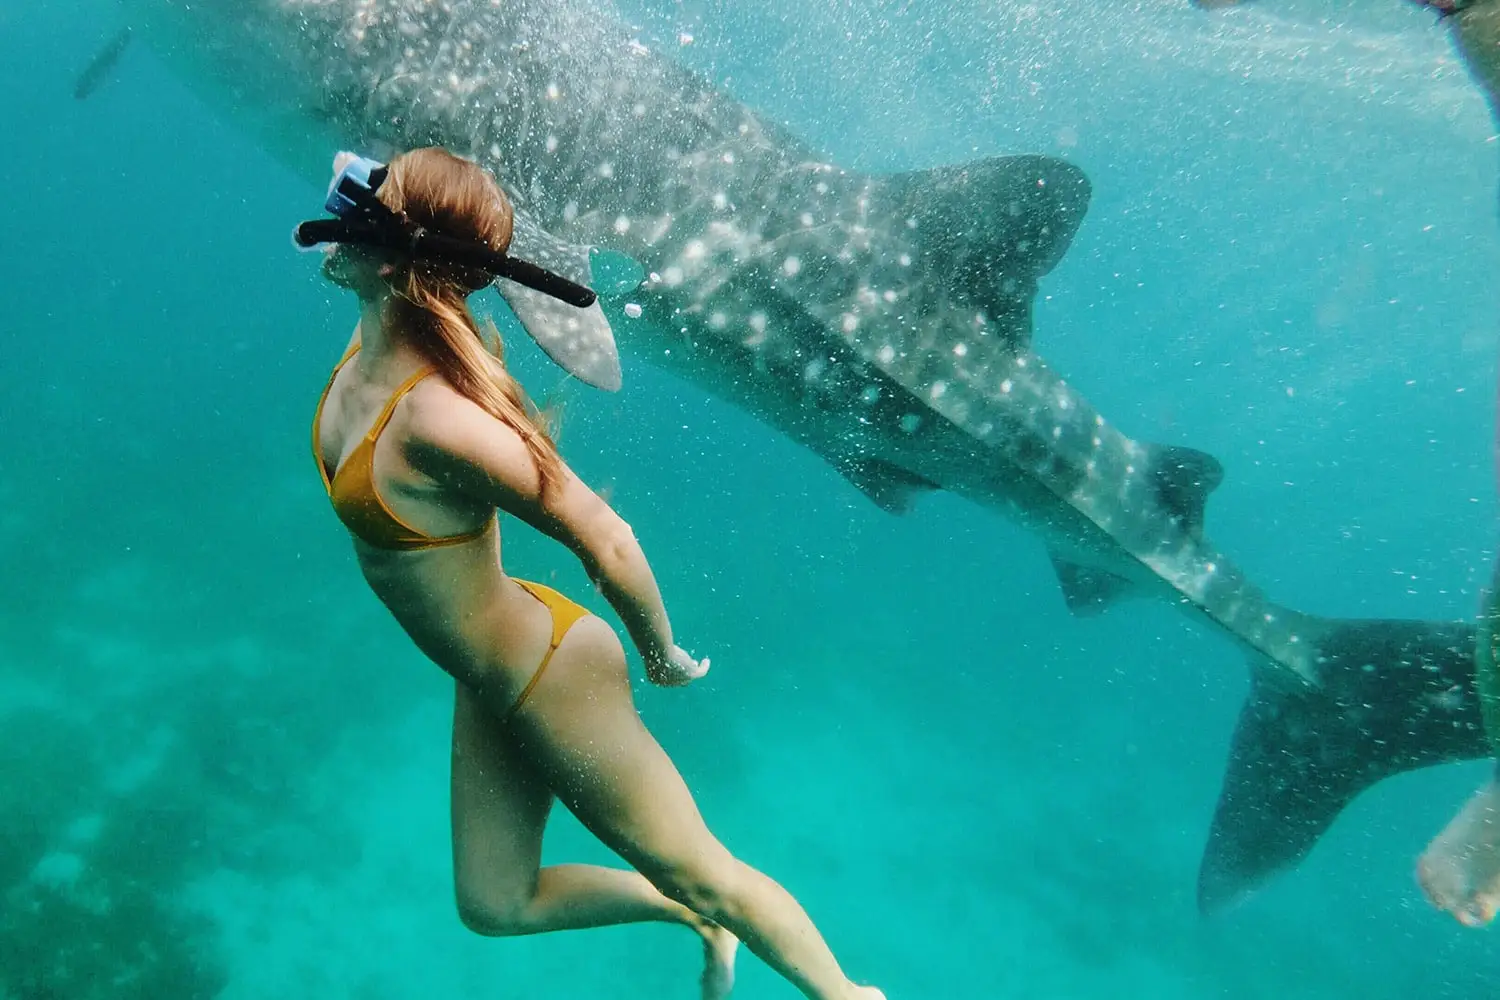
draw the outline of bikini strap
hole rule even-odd
[[[391,418],[396,407],[404,396],[421,381],[436,372],[435,366],[425,366],[414,373],[401,383],[388,400],[366,436],[372,443],[378,438]]]

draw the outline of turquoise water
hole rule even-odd
[[[92,100],[72,99],[73,77],[120,23],[108,4],[0,8],[0,90],[6,97],[0,448],[0,734],[0,997],[682,997],[694,996],[697,945],[678,929],[639,927],[494,942],[464,932],[451,907],[446,788],[450,684],[410,646],[362,584],[307,453],[312,405],[356,317],[287,239],[321,194],[279,167],[136,44]],[[1231,644],[1163,606],[1135,601],[1091,621],[1070,619],[1037,539],[991,513],[939,494],[900,520],[880,513],[820,461],[742,414],[630,358],[624,393],[607,397],[561,382],[523,336],[510,337],[513,366],[534,394],[566,405],[565,454],[631,521],[651,558],[684,645],[714,659],[713,673],[687,692],[637,687],[642,714],[680,764],[719,836],[798,894],[851,972],[899,997],[1479,998],[1500,992],[1500,948],[1429,910],[1410,876],[1415,856],[1484,772],[1477,762],[1400,776],[1358,799],[1304,864],[1222,919],[1196,916],[1193,882],[1246,672]],[[1170,5],[813,2],[810,6],[662,2],[628,8],[643,32],[852,167],[902,170],[1000,153],[1050,152],[1083,166],[1096,192],[1084,227],[1037,300],[1036,348],[1128,434],[1209,450],[1228,471],[1208,510],[1212,536],[1280,601],[1338,616],[1471,617],[1494,549],[1492,447],[1500,250],[1495,127],[1432,17],[1400,3],[1274,4],[1217,18]],[[561,548],[509,525],[507,566],[600,604]],[[609,860],[568,817],[559,815],[547,860]],[[747,957],[739,997],[790,997],[791,990]]]

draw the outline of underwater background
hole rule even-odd
[[[365,588],[309,456],[314,403],[358,316],[288,239],[322,196],[233,130],[137,41],[88,101],[73,98],[75,76],[122,22],[108,2],[0,4],[0,94],[4,94],[0,294],[0,998],[693,998],[699,957],[692,935],[659,925],[488,941],[461,929],[452,902],[446,799],[451,682],[421,657]],[[1227,915],[1205,921],[1193,903],[1196,873],[1247,671],[1231,643],[1161,603],[1130,601],[1088,621],[1068,615],[1039,539],[992,513],[939,493],[902,519],[883,514],[817,458],[740,412],[628,356],[621,394],[568,385],[513,326],[507,356],[534,396],[564,408],[564,454],[629,519],[652,561],[681,641],[714,669],[686,691],[650,689],[632,661],[640,707],[729,847],[788,886],[810,910],[850,973],[901,1000],[943,997],[1475,998],[1500,996],[1500,941],[1430,910],[1412,878],[1415,857],[1485,772],[1480,762],[1402,774],[1356,799],[1306,862]],[[1128,435],[1210,451],[1227,471],[1209,505],[1208,532],[1275,600],[1341,617],[1473,618],[1495,546],[1493,443],[1500,251],[1495,124],[1433,14],[1396,0],[1279,0],[1211,15],[1181,3],[628,0],[621,9],[647,42],[667,49],[850,168],[888,172],[1005,153],[1051,153],[1083,167],[1095,192],[1081,231],[1036,300],[1035,348]],[[506,568],[605,608],[565,550],[507,519]],[[559,810],[546,860],[612,860]],[[792,989],[745,955],[738,997],[792,997]]]

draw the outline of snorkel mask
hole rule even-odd
[[[323,243],[343,243],[381,248],[406,254],[416,259],[450,264],[477,269],[496,278],[504,278],[581,309],[594,305],[597,296],[593,290],[531,263],[494,250],[479,242],[454,238],[427,229],[394,212],[374,195],[389,174],[385,164],[349,153],[340,153],[335,160],[335,173],[323,207],[336,218],[301,222],[294,232],[294,243],[304,249]]]

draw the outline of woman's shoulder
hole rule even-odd
[[[403,429],[410,463],[419,470],[431,473],[450,473],[465,468],[491,475],[508,466],[529,466],[530,462],[524,440],[514,428],[465,395],[438,373],[416,386],[409,396]]]

